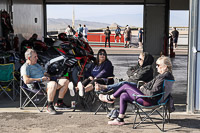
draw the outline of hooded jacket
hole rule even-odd
[[[148,82],[152,80],[153,78],[153,73],[152,64],[154,61],[154,60],[153,56],[146,52],[144,52],[144,61],[142,66],[139,65],[139,64],[135,66],[128,69],[127,74],[129,78],[128,81],[131,82],[137,83],[140,80],[146,82]]]

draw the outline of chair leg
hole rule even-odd
[[[96,111],[95,111],[94,115],[96,115],[99,110],[103,105],[103,104],[102,102]]]
[[[22,89],[20,87],[20,109],[22,109]]]
[[[106,111],[107,115],[110,111],[107,105],[107,103],[103,102],[101,102],[101,103],[95,112],[95,116],[100,109],[101,108],[102,108]]]
[[[163,126],[162,130],[164,133],[164,128],[165,120],[166,114],[165,116],[166,112],[165,114],[166,109],[165,111],[165,107],[164,105],[162,110],[163,112],[163,117],[162,122]]]
[[[163,131],[152,119],[150,116],[156,111],[157,111],[158,107],[157,109],[153,109],[151,113],[147,114],[146,111],[145,113],[141,107],[137,106],[137,108],[138,108],[144,113],[146,117],[142,118],[142,119],[134,128],[138,127],[141,123],[145,121],[147,118],[151,120],[152,124],[153,122],[155,126],[156,125],[161,131]]]
[[[139,109],[137,108],[137,111],[135,112],[136,115],[134,121],[133,121],[133,128],[135,129],[136,127],[135,128],[136,120],[137,120],[137,117],[139,113]],[[141,117],[141,116],[140,117]],[[141,119],[141,118],[140,118]]]
[[[28,96],[31,94],[27,94],[27,92],[23,89],[22,89],[25,95],[27,96],[26,100],[25,100],[23,105],[19,105],[21,106],[20,109],[22,109],[28,105],[30,103],[31,103],[36,107],[39,112],[42,112],[44,108],[44,105],[41,111],[40,107],[39,109],[33,100],[34,96],[35,98],[36,96],[39,92],[39,91],[33,95],[33,97]],[[21,96],[22,96],[22,95],[21,94]],[[46,103],[45,102],[45,104],[46,104]]]
[[[82,102],[83,102],[83,105],[81,105],[85,108],[86,106],[87,110],[88,108],[91,113],[92,111],[87,102],[86,99],[82,98],[84,99],[82,99],[83,101],[80,101],[80,98],[77,93],[76,97],[76,101],[75,99],[76,103],[75,108],[73,110],[74,113],[76,109],[76,105],[81,103]]]
[[[2,91],[2,93],[0,95],[4,92],[13,102],[14,100],[13,99],[7,92],[3,87],[1,87]]]

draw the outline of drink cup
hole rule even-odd
[[[75,101],[71,101],[71,108],[75,108],[76,101],[75,103]]]

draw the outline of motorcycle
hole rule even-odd
[[[62,33],[58,35],[59,40],[58,40],[51,46],[47,44],[44,42],[32,42],[34,43],[27,42],[23,42],[23,45],[24,53],[27,48],[31,48],[35,49],[38,55],[38,63],[44,67],[51,76],[56,77],[60,77],[65,76],[72,81],[74,82],[72,83],[76,83],[83,78],[84,78],[84,71],[88,69],[86,68],[90,66],[86,64],[88,64],[92,58],[93,59],[94,59],[93,52],[91,48],[88,43],[84,43],[80,40],[74,37],[69,38],[67,37]]]
[[[95,61],[96,58],[94,58],[94,53],[92,49],[89,45],[88,43],[83,40],[78,38],[75,36],[67,37],[65,33],[60,33],[58,36],[59,40],[54,43],[54,46],[57,47],[62,48],[60,49],[64,50],[64,54],[75,56],[73,57],[78,60],[77,65],[73,67],[73,70],[71,74],[72,80],[75,84],[79,81],[84,79],[85,78],[84,74],[91,65],[92,61]]]

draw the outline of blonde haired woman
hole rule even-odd
[[[159,74],[151,81],[145,84],[139,88],[136,87],[136,85],[125,84],[118,89],[113,95],[99,95],[100,100],[106,102],[111,103],[115,102],[113,100],[119,97],[120,97],[120,112],[118,118],[112,121],[109,121],[108,124],[113,125],[124,125],[124,115],[126,111],[128,101],[130,103],[136,99],[131,95],[135,94],[151,96],[162,92],[163,88],[163,83],[165,79],[172,80],[174,80],[174,78],[172,74],[172,64],[170,58],[163,56],[162,55],[156,62],[156,67]],[[157,102],[161,97],[158,96],[150,99],[146,98],[147,99],[139,98],[136,101],[142,105],[148,106],[149,105],[153,105],[157,103]]]

